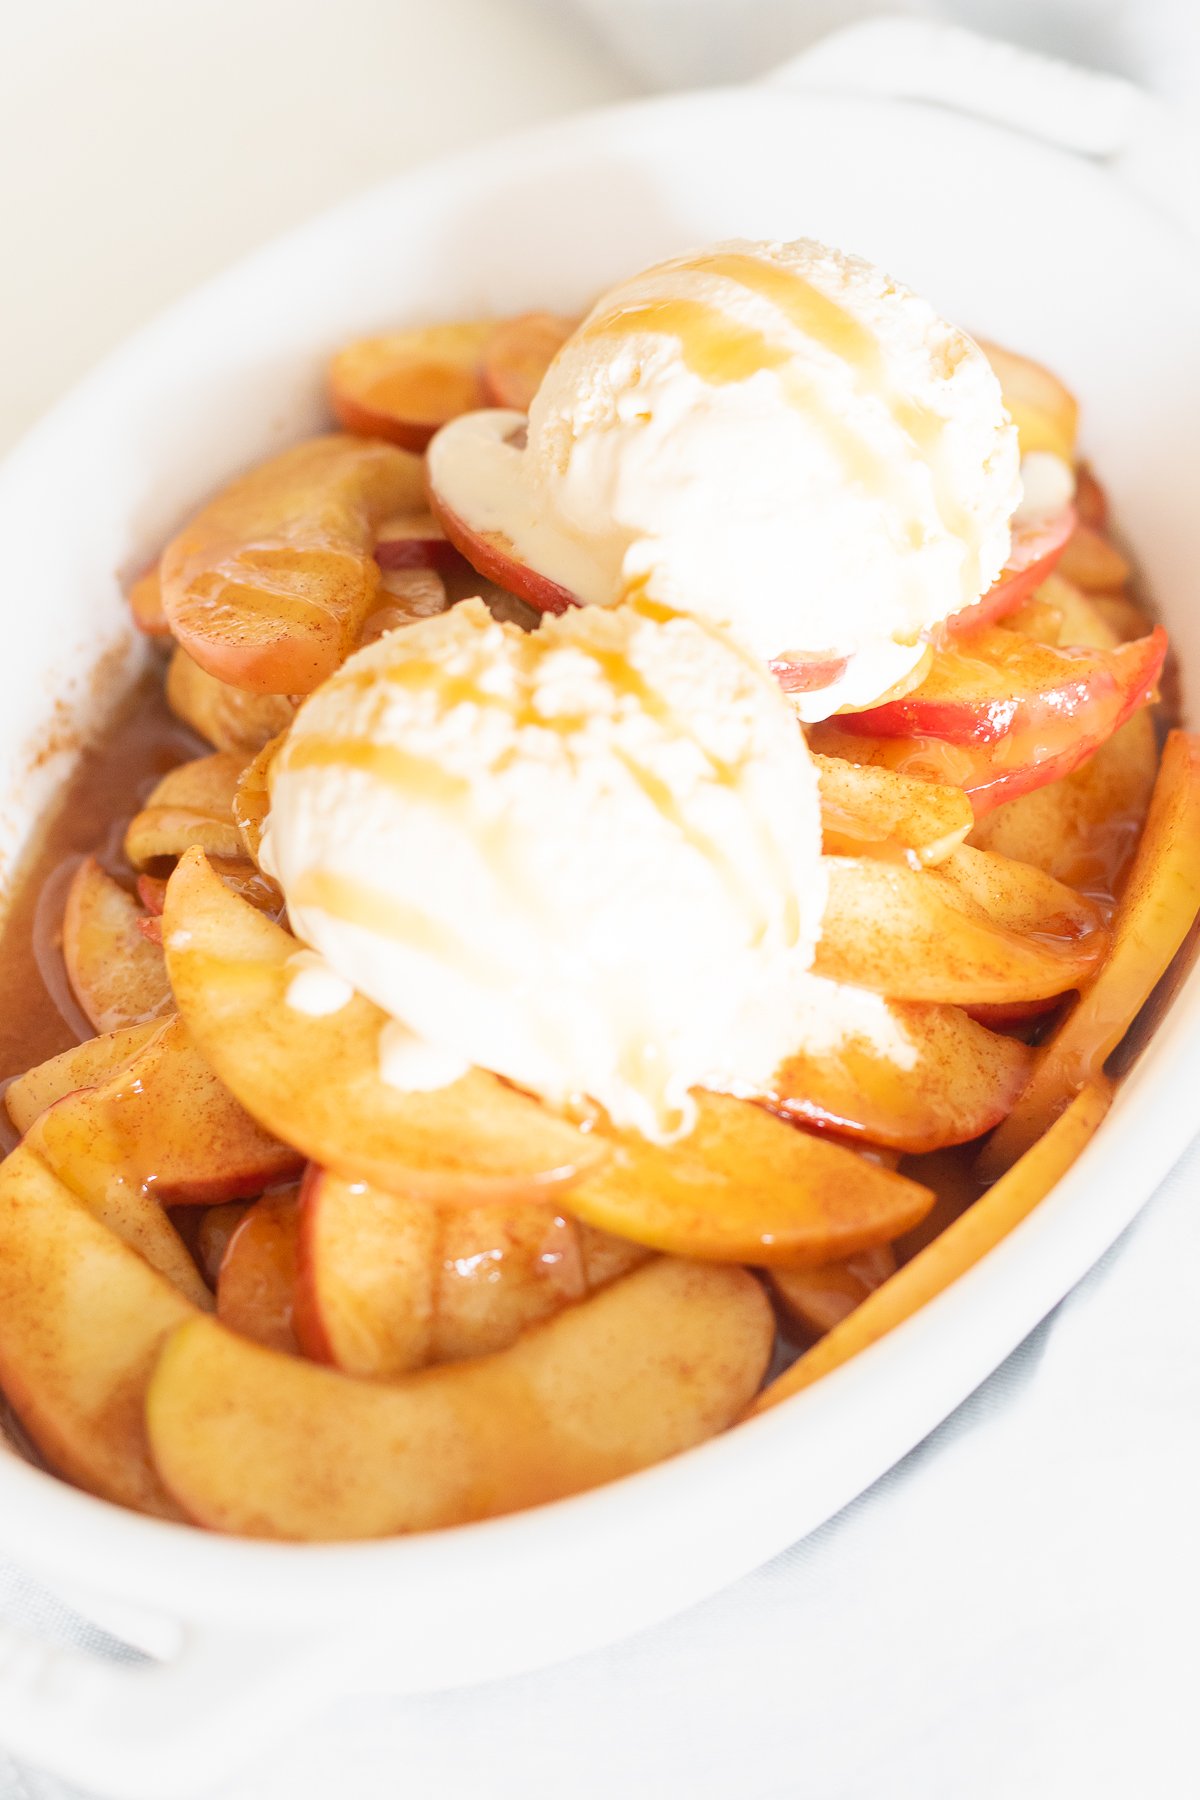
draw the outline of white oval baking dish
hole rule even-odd
[[[615,277],[651,259],[721,235],[820,236],[878,260],[965,324],[1045,359],[1083,396],[1086,438],[1172,632],[1186,678],[1200,683],[1200,618],[1192,596],[1200,539],[1191,468],[1200,395],[1200,242],[1190,236],[1187,133],[1135,90],[938,28],[892,22],[846,32],[760,86],[640,103],[538,130],[388,184],[261,252],[141,333],[45,419],[0,473],[0,532],[9,591],[10,648],[0,671],[0,857],[17,852],[64,767],[48,750],[68,711],[87,712],[102,651],[110,688],[137,659],[119,587],[207,488],[321,421],[321,364],[341,339],[395,321],[580,303]],[[229,1540],[129,1514],[74,1490],[0,1450],[0,1548],[160,1660],[140,1668],[102,1663],[0,1633],[0,1737],[17,1753],[119,1800],[169,1800],[192,1793],[321,1699],[370,1685],[408,1693],[511,1673],[609,1641],[705,1597],[813,1529],[909,1450],[992,1370],[1116,1238],[1192,1135],[1200,1050],[1200,972],[1186,983],[1094,1144],[1049,1199],[984,1262],[881,1345],[765,1417],[671,1463],[598,1492],[514,1518],[406,1540],[345,1547],[296,1547]]]

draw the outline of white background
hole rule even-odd
[[[523,1800],[553,1793],[574,1800],[981,1800],[1172,1799],[1200,1793],[1193,1747],[1199,1606],[1200,1164],[1193,1155],[1128,1240],[956,1420],[838,1522],[731,1593],[632,1643],[543,1675],[426,1701],[358,1701],[317,1719],[230,1787],[227,1800],[391,1800]],[[4,330],[0,446],[9,441],[126,330],[244,250],[367,182],[512,125],[638,91],[639,85],[746,72],[863,6],[792,0],[219,0],[0,0],[0,317]],[[1198,66],[1194,0],[963,0],[957,16],[1188,91]],[[63,1789],[0,1759],[0,1796],[60,1796]],[[0,1611],[31,1615],[28,1592],[0,1570]]]

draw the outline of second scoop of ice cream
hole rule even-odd
[[[518,559],[587,602],[609,605],[636,590],[727,625],[762,659],[788,665],[797,709],[809,720],[877,700],[921,663],[924,633],[986,592],[1005,564],[1019,491],[1017,436],[1006,418],[998,382],[979,348],[920,298],[862,260],[803,239],[789,244],[732,242],[649,269],[607,293],[559,352],[531,406],[525,444],[512,440],[520,415],[475,413],[444,427],[430,448],[434,492],[473,526],[505,535]]]

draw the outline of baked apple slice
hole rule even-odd
[[[228,1328],[270,1348],[293,1354],[300,1353],[293,1320],[299,1232],[298,1190],[293,1187],[262,1196],[243,1214],[229,1238],[218,1270],[216,1292],[217,1315]]]
[[[971,844],[1035,868],[1083,892],[1116,895],[1137,843],[1155,781],[1159,753],[1153,719],[1147,710],[1136,714],[1084,764],[1065,779],[1043,786],[996,807],[975,824]]]
[[[839,1047],[794,1054],[781,1065],[760,1100],[787,1119],[909,1154],[923,1153],[976,1138],[1005,1117],[1029,1079],[1034,1054],[1021,1042],[985,1029],[957,1007],[888,1002],[895,1032],[907,1049],[903,1060],[887,1053],[868,1037],[847,1037]]]
[[[379,529],[375,546],[375,558],[382,570],[439,569],[453,564],[457,559],[454,551],[441,527],[430,512],[399,514],[384,522]]]
[[[781,1313],[792,1330],[810,1338],[819,1338],[836,1326],[897,1271],[897,1259],[890,1245],[882,1245],[853,1258],[808,1269],[777,1269],[770,1272],[769,1286]]]
[[[1027,603],[1060,563],[1076,529],[1076,514],[1072,506],[1051,520],[1014,526],[1009,556],[1000,575],[980,600],[950,616],[944,623],[941,635],[950,640],[971,633],[979,627],[1010,616]]]
[[[243,855],[243,845],[233,813],[233,802],[248,759],[241,753],[226,751],[186,762],[171,770],[154,788],[145,804],[129,824],[124,841],[125,854],[135,868],[144,868],[155,861],[178,858],[193,844],[215,857],[235,859]]]
[[[207,1285],[215,1292],[219,1276],[220,1266],[232,1236],[254,1202],[225,1202],[204,1209],[198,1217],[195,1230],[195,1250],[196,1260]]]
[[[297,709],[294,701],[286,694],[255,694],[218,679],[199,667],[180,646],[173,652],[166,679],[166,697],[172,712],[218,750],[252,755],[288,728]]]
[[[1100,1074],[1186,938],[1200,907],[1200,736],[1174,731],[1167,738],[1149,812],[1115,917],[1111,951],[1092,982],[1040,1051],[1032,1078],[1012,1112],[989,1141],[979,1160],[980,1173],[991,1180],[1017,1160],[1046,1130],[1079,1091]]]
[[[0,1164],[0,1384],[17,1417],[50,1466],[87,1491],[146,1513],[179,1518],[147,1456],[143,1406],[146,1385],[166,1338],[196,1310],[177,1288],[116,1236],[24,1145]]]
[[[744,1099],[697,1091],[698,1119],[693,1131],[680,1141],[660,1146],[630,1132],[617,1137],[609,1160],[580,1179],[565,1198],[571,1212],[594,1226],[650,1248],[716,1261],[798,1266],[819,1264],[857,1253],[899,1235],[923,1217],[933,1200],[929,1191],[832,1140],[799,1129]]]
[[[39,1116],[55,1103],[75,1091],[99,1086],[127,1067],[161,1028],[161,1021],[152,1020],[90,1039],[65,1051],[30,1070],[7,1085],[4,1098],[10,1119],[18,1132],[24,1135]]]
[[[171,636],[171,628],[163,606],[160,571],[157,561],[148,567],[130,586],[127,597],[135,624],[146,635],[163,638]]]
[[[373,550],[379,525],[394,514],[424,505],[422,460],[390,445],[341,434],[306,440],[236,480],[205,507],[166,548],[161,565],[164,606],[175,637],[199,667],[220,680],[258,694],[295,695],[310,692],[332,674],[356,644],[362,623],[373,607],[380,577]]]
[[[645,1251],[582,1227],[552,1205],[499,1205],[438,1209],[426,1202],[312,1168],[305,1180],[301,1222],[296,1314],[299,1339],[307,1355],[364,1378],[390,1378],[425,1365],[507,1349],[521,1331],[645,1260]]]
[[[921,1309],[994,1248],[1041,1202],[1079,1155],[1102,1121],[1111,1100],[1106,1084],[1086,1086],[1052,1128],[998,1182],[830,1330],[759,1396],[751,1411],[758,1413],[801,1391],[878,1340]]]
[[[988,341],[978,341],[1000,384],[1004,403],[1017,429],[1021,454],[1046,450],[1069,462],[1074,461],[1078,424],[1078,404],[1073,394],[1051,371],[1039,363]]]
[[[488,404],[482,382],[482,361],[496,325],[491,320],[430,326],[357,340],[336,354],[329,366],[329,391],[333,412],[347,431],[393,442],[417,453],[423,450],[436,430],[452,418]]]
[[[121,1221],[126,1219],[147,1256],[163,1266],[141,1240],[148,1230],[156,1240],[162,1235],[140,1202],[148,1195],[151,1213],[166,1224],[163,1206],[213,1203],[256,1195],[266,1187],[298,1173],[301,1159],[291,1149],[262,1131],[219,1082],[191,1044],[179,1019],[168,1022],[131,1062],[102,1085],[70,1094],[37,1117],[24,1141],[119,1234],[128,1235]],[[169,1274],[178,1279],[179,1264],[171,1244]]]
[[[145,1414],[154,1463],[167,1488],[196,1523],[244,1535],[300,1540],[363,1539],[459,1524],[537,1505],[611,1481],[691,1447],[720,1431],[748,1405],[765,1372],[774,1333],[770,1307],[759,1283],[743,1270],[661,1258],[530,1330],[504,1352],[412,1374],[395,1384],[367,1382],[262,1348],[210,1321],[190,1321],[169,1342],[151,1383]]]
[[[106,873],[93,856],[80,864],[69,888],[62,930],[62,948],[68,980],[79,1003],[96,1032],[106,1034],[165,1015],[173,1004],[161,947],[147,940],[138,926],[143,913],[134,898]]]
[[[494,328],[486,343],[482,368],[482,382],[488,406],[527,412],[555,355],[580,322],[576,319],[545,312],[530,312],[502,322]]]
[[[844,718],[813,735],[815,749],[883,765],[920,778],[945,781],[967,792],[978,817],[994,806],[1069,775],[1080,766],[1140,708],[1152,700],[1166,654],[1166,635],[1159,626],[1146,638],[1108,651],[1062,650],[995,627],[982,630],[958,647],[940,650],[924,685],[905,698]],[[885,740],[886,748],[855,750],[855,740]]]
[[[1130,563],[1102,532],[1079,521],[1064,549],[1059,566],[1059,574],[1087,592],[1095,591],[1104,592],[1123,589],[1133,574]]]
[[[1079,930],[1081,917],[1095,920],[1095,909],[1064,889],[1062,902],[1044,917],[1047,927],[1026,932],[992,916],[966,888],[939,869],[918,871],[868,858],[828,857],[828,899],[814,965],[815,973],[898,1000],[936,1002],[950,1005],[1009,1004],[1037,1001],[1072,990],[1093,971],[1107,941],[1101,928]],[[1013,900],[1009,918],[1037,916],[1029,894]]]
[[[1084,737],[1092,749],[1150,697],[1165,658],[1166,635],[1160,626],[1145,639],[1107,651],[1054,647],[1005,628],[986,626],[958,644],[938,650],[922,686],[902,698],[845,716],[845,728],[856,735],[888,737],[932,736],[956,745],[989,746],[1007,769],[1022,759],[999,749],[1011,739],[1049,741],[1061,749],[1070,733]]]
[[[943,784],[915,779],[885,768],[853,764],[839,757],[815,756],[819,782],[824,847],[827,854],[871,854],[902,858],[923,866],[936,866],[967,838],[975,819],[967,796]]]
[[[443,1089],[407,1093],[385,1083],[379,1074],[379,1036],[387,1015],[357,994],[337,1011],[317,1018],[287,1003],[301,945],[285,931],[229,891],[198,851],[189,851],[171,877],[164,916],[164,940],[174,994],[189,1031],[217,1074],[265,1129],[285,1135],[305,1156],[351,1180],[364,1180],[445,1203],[479,1203],[487,1199],[538,1199],[605,1155],[606,1145],[488,1073],[474,1069]]]

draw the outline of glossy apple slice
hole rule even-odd
[[[130,586],[127,597],[135,624],[145,634],[156,637],[169,637],[172,631],[163,606],[159,566],[157,562],[150,565]]]
[[[232,810],[244,851],[257,867],[263,833],[270,808],[270,774],[272,765],[286,738],[285,731],[264,746],[242,772],[234,796]]]
[[[70,1093],[100,1085],[128,1066],[161,1028],[160,1021],[149,1021],[90,1039],[46,1061],[9,1083],[4,1093],[5,1104],[14,1126],[23,1136],[40,1114]]]
[[[243,854],[242,840],[233,816],[233,802],[248,759],[238,752],[220,752],[178,765],[158,783],[127,829],[124,846],[129,861],[139,869],[162,859],[176,859],[195,844],[212,856],[235,859]]]
[[[786,1118],[910,1154],[923,1153],[978,1137],[1005,1117],[1028,1080],[1034,1054],[1020,1042],[984,1029],[958,1008],[890,1002],[889,1007],[895,1030],[908,1052],[902,1060],[888,1054],[870,1038],[849,1036],[836,1048],[824,1048],[818,1053],[798,1052],[784,1062],[761,1097],[763,1103]]]
[[[973,1267],[1037,1206],[1077,1158],[1102,1121],[1111,1099],[1106,1085],[1085,1087],[1047,1134],[989,1190],[813,1346],[760,1395],[751,1410],[758,1414],[804,1389],[886,1335]]]
[[[238,479],[214,498],[167,547],[162,560],[163,602],[175,636],[195,663],[217,679],[259,694],[294,695],[310,692],[329,676],[353,649],[363,621],[374,605],[380,577],[373,549],[379,524],[396,513],[423,505],[424,474],[420,459],[390,445],[345,435],[333,435],[304,441]]]
[[[1112,947],[1095,978],[1040,1051],[1034,1073],[1019,1101],[984,1149],[979,1162],[981,1174],[991,1179],[1013,1164],[1050,1125],[1080,1090],[1096,1077],[1133,1022],[1184,941],[1200,907],[1200,736],[1174,731],[1168,736],[1150,808],[1114,921]]]
[[[117,1237],[24,1145],[0,1164],[0,1381],[9,1404],[49,1464],[85,1490],[147,1513],[179,1517],[148,1460],[143,1415],[145,1388],[166,1337],[196,1310],[176,1287]]]
[[[1146,639],[1107,651],[1054,647],[1000,627],[983,627],[958,645],[939,650],[922,685],[903,698],[845,717],[845,729],[857,735],[889,737],[933,736],[955,745],[987,746],[1007,769],[1016,761],[1006,746],[1014,738],[1028,761],[1027,745],[1037,744],[1037,758],[1046,760],[1045,742],[1061,752],[1072,733],[1095,747],[1151,696],[1165,657],[1166,635],[1159,627]]]
[[[827,854],[872,854],[910,859],[923,866],[935,866],[966,838],[975,821],[967,796],[942,784],[916,780],[884,768],[849,763],[840,757],[815,756],[819,781],[824,848]]]
[[[255,694],[221,681],[200,668],[181,647],[175,649],[167,672],[166,695],[172,712],[218,750],[252,755],[289,727],[297,706],[286,694]]]
[[[814,965],[815,973],[899,1000],[937,1002],[953,1005],[1032,1002],[1071,990],[1093,970],[1105,944],[1102,933],[1075,934],[1072,909],[1062,930],[1024,934],[993,918],[968,891],[939,870],[913,870],[867,858],[826,858],[829,882],[828,899]]]
[[[769,1305],[759,1283],[743,1270],[660,1259],[528,1331],[507,1351],[410,1375],[396,1384],[370,1383],[253,1345],[212,1321],[190,1322],[168,1344],[152,1382],[145,1413],[154,1462],[165,1484],[196,1523],[245,1535],[305,1540],[358,1539],[442,1527],[518,1510],[597,1486],[669,1457],[721,1431],[749,1402],[763,1377],[774,1333]]]
[[[1078,427],[1078,404],[1074,396],[1052,372],[1039,363],[985,340],[978,341],[999,381],[1005,405],[1017,429],[1022,456],[1037,451],[1047,451],[1073,463]]]
[[[173,1004],[161,947],[147,941],[138,927],[142,912],[136,901],[103,870],[95,858],[86,858],[71,881],[63,922],[62,948],[68,979],[79,1003],[97,1033],[107,1033],[164,1016]]]
[[[697,1092],[698,1120],[692,1132],[679,1142],[658,1146],[630,1132],[617,1137],[610,1160],[583,1177],[568,1193],[570,1212],[599,1228],[651,1248],[719,1261],[801,1265],[828,1262],[886,1241],[915,1224],[933,1202],[930,1192],[838,1143],[796,1128],[746,1100]]]
[[[811,1338],[821,1337],[847,1317],[872,1293],[896,1272],[896,1256],[890,1245],[882,1245],[850,1259],[802,1270],[777,1269],[770,1272],[769,1284],[779,1309],[792,1330]]]
[[[371,437],[388,439],[414,452],[422,451],[435,431],[447,421],[487,404],[481,372],[485,351],[496,327],[490,320],[432,326],[358,340],[336,354],[329,366],[329,390],[333,411],[346,430]]]
[[[530,312],[502,322],[494,328],[486,343],[482,367],[482,382],[487,406],[527,412],[555,355],[580,322],[576,319],[545,312]]]
[[[428,1364],[506,1349],[522,1331],[644,1260],[644,1251],[583,1227],[552,1205],[490,1206],[446,1209],[313,1168],[306,1179],[302,1207],[296,1315],[300,1343],[309,1356],[366,1379],[390,1378]]]
[[[148,1225],[141,1198],[151,1196],[151,1212],[165,1222],[164,1206],[214,1203],[251,1196],[298,1172],[301,1159],[286,1146],[262,1131],[221,1085],[192,1046],[179,1019],[169,1022],[131,1062],[99,1087],[73,1092],[36,1118],[25,1139],[64,1182],[89,1203],[119,1234],[128,1235],[119,1221],[127,1218],[145,1253],[162,1268],[164,1264],[139,1240],[148,1231],[157,1240],[161,1235],[153,1217]],[[169,1245],[171,1278],[178,1279],[180,1265]]]
[[[393,1378],[433,1361],[434,1326],[441,1233],[441,1211],[427,1201],[383,1189],[363,1181],[348,1181],[312,1165],[303,1185],[298,1238],[295,1328],[301,1347],[310,1358],[363,1378]]]
[[[230,1236],[219,1269],[216,1288],[217,1315],[224,1325],[256,1342],[290,1354],[300,1354],[293,1319],[299,1233],[298,1189],[290,1188],[263,1196],[249,1207]]]
[[[286,1000],[300,946],[290,935],[230,892],[196,850],[180,862],[168,887],[164,939],[173,988],[188,1029],[220,1077],[267,1130],[283,1133],[305,1155],[351,1180],[365,1180],[446,1203],[479,1203],[488,1199],[546,1199],[548,1192],[606,1154],[604,1144],[488,1073],[475,1069],[443,1089],[408,1094],[383,1082],[379,1073],[379,1034],[387,1016],[360,995],[337,1011],[318,1018],[295,1010]]]

